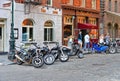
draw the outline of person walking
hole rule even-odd
[[[87,32],[84,38],[84,50],[89,50],[90,46],[90,37],[88,33]]]
[[[81,49],[82,47],[82,33],[83,32],[79,31],[78,38],[78,43],[80,46]]]

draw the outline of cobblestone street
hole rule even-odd
[[[6,59],[1,61],[1,57],[8,57],[5,55],[1,55],[0,58],[0,62],[4,63],[3,65],[0,65],[0,81],[120,81],[120,58],[120,54],[87,54],[89,55],[84,55],[86,56],[82,59],[80,59],[76,56],[74,56],[70,57],[69,61],[64,63],[63,63],[58,60],[52,65],[45,65],[44,63],[43,67],[39,68],[35,68],[26,64],[20,65],[15,64],[11,62]],[[5,63],[7,62],[9,62],[10,63]]]

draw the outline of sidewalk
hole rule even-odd
[[[8,55],[6,54],[0,54],[0,66],[3,65],[8,65],[13,64],[13,62],[9,60],[8,59]]]

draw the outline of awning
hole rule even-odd
[[[78,29],[98,29],[98,26],[90,24],[88,24],[78,23],[77,27],[78,25]]]

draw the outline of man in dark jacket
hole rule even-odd
[[[81,49],[82,47],[82,33],[83,32],[79,31],[78,38],[78,43],[80,46]]]

